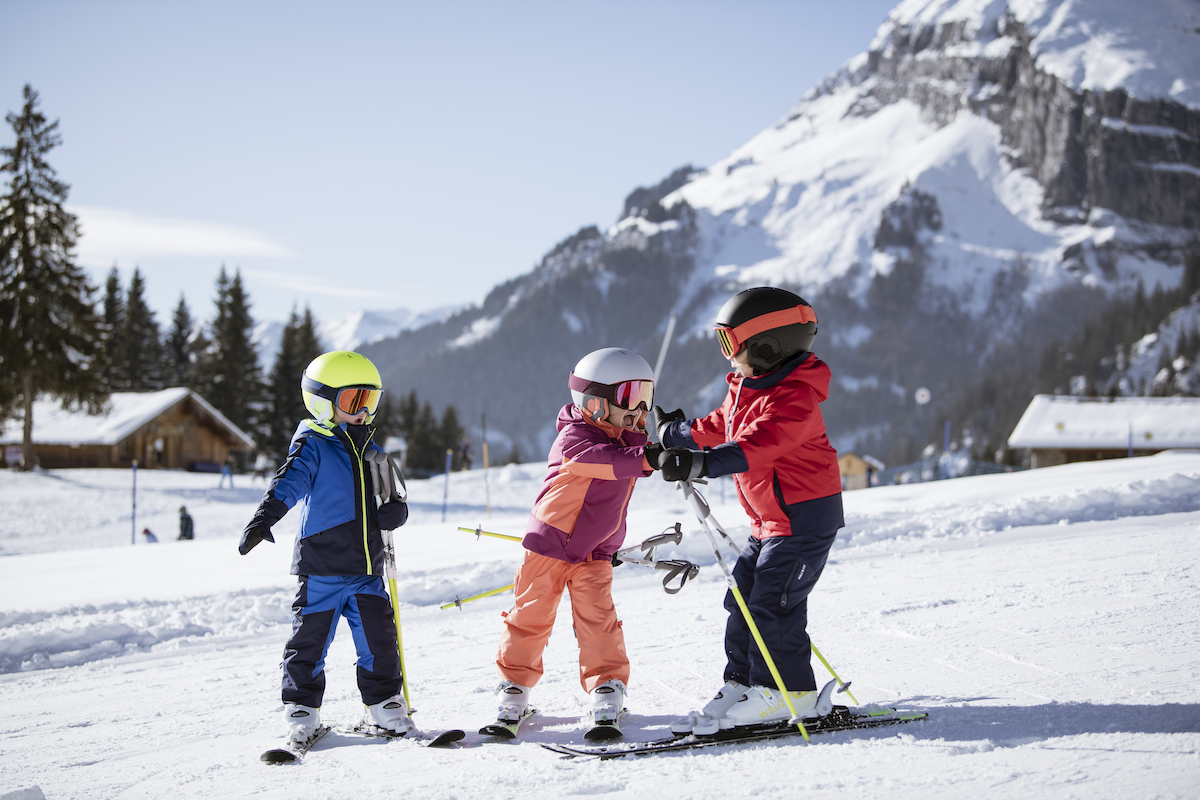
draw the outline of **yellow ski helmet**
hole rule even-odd
[[[379,372],[372,362],[363,355],[348,351],[332,351],[318,356],[305,368],[301,382],[302,395],[306,407],[318,423],[328,426],[333,425],[333,413],[335,405],[346,414],[351,416],[363,409],[367,410],[367,423],[371,422],[376,414],[383,390]]]

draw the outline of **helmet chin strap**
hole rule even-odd
[[[607,418],[608,414],[608,402],[602,398],[590,397],[587,402],[587,406],[584,410],[592,419],[599,422]]]

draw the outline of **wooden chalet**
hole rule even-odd
[[[1008,439],[1008,447],[1030,450],[1030,466],[1034,468],[1084,461],[1153,454],[1164,450],[1200,448],[1200,397],[1130,397],[1112,398],[1036,395]]]
[[[107,468],[130,467],[135,458],[140,467],[216,472],[230,455],[244,460],[246,454],[254,449],[254,440],[194,391],[184,388],[171,388],[155,392],[139,393],[113,393],[103,414],[91,415],[82,410],[64,410],[56,399],[43,399],[35,402],[33,416],[33,441],[35,457],[41,467],[49,469],[92,467]],[[0,443],[10,463],[15,449],[18,461],[23,437],[23,420],[9,419],[0,431]]]

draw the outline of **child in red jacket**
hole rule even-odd
[[[703,709],[671,725],[675,732],[711,733],[720,728],[791,718],[782,690],[787,689],[798,714],[815,715],[816,683],[810,664],[811,643],[806,631],[807,599],[823,569],[837,530],[844,525],[837,453],[829,443],[818,404],[827,398],[831,372],[809,349],[817,330],[815,313],[805,300],[786,290],[765,287],[746,290],[732,297],[718,313],[716,329],[723,353],[733,367],[724,404],[706,417],[688,422],[680,410],[667,414],[657,409],[664,479],[684,480],[733,474],[740,500],[751,521],[751,536],[733,568],[733,575],[785,686],[778,688],[731,592],[725,598],[727,611],[725,685]]]
[[[557,423],[559,433],[549,455],[547,476],[528,523],[523,545],[528,551],[514,581],[515,606],[506,616],[496,664],[503,681],[498,689],[498,726],[484,731],[501,735],[506,728],[511,735],[525,715],[530,690],[543,674],[542,653],[551,633],[562,591],[569,591],[579,654],[580,685],[593,696],[591,722],[617,736],[629,675],[629,662],[611,594],[613,558],[624,542],[628,502],[636,479],[653,473],[646,451],[654,462],[663,448],[647,444],[644,421],[653,402],[654,374],[642,357],[626,349],[607,348],[591,353],[579,362],[569,380],[574,402],[561,408]]]

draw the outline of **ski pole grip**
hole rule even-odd
[[[380,466],[376,459],[377,452],[373,451],[366,454],[364,460],[369,472],[372,483],[372,493],[380,504],[387,502],[388,493],[385,488],[385,481],[384,477],[381,473]]]
[[[391,483],[393,496],[402,501],[407,501],[407,488],[403,474],[399,466],[395,461],[390,454],[385,453],[387,466]]]

